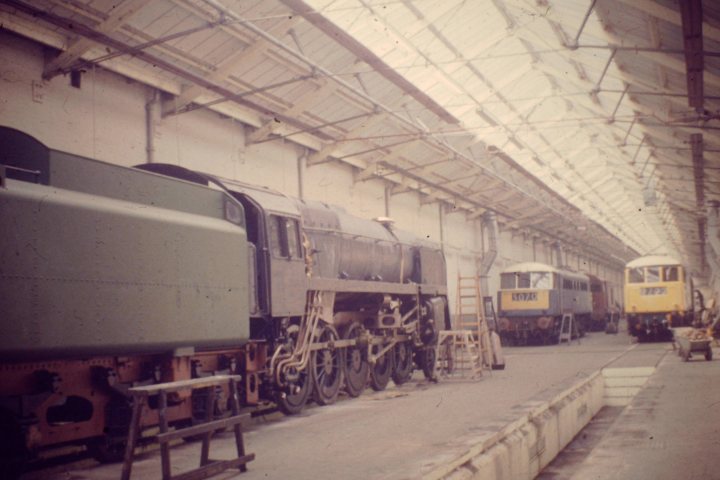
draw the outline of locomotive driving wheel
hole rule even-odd
[[[412,349],[408,342],[399,342],[394,347],[392,351],[394,358],[394,369],[392,375],[392,379],[397,386],[407,382],[411,378],[413,371],[413,354]]]
[[[371,388],[376,391],[381,391],[385,389],[392,375],[394,367],[394,356],[392,350],[390,350],[378,358],[377,359],[375,365],[371,368],[370,382]],[[378,351],[383,347],[379,345],[375,345],[373,348],[373,353]]]
[[[366,350],[357,345],[348,346],[344,351],[345,385],[345,389],[349,396],[354,397],[359,396],[364,389],[367,383],[369,372],[369,365],[367,359]],[[353,322],[344,333],[343,339],[358,339],[363,331],[363,327],[361,323],[357,322]]]
[[[294,371],[290,373],[297,378],[291,385],[291,392],[280,391],[276,396],[276,401],[278,406],[282,412],[288,415],[293,415],[301,412],[307,402],[310,392],[310,379],[306,369],[300,372]]]
[[[127,442],[127,437],[115,436],[105,434],[95,438],[90,442],[88,444],[87,448],[93,458],[101,463],[116,463],[123,460]]]
[[[276,403],[279,409],[284,413],[288,415],[292,415],[301,412],[307,402],[310,392],[311,379],[308,373],[308,367],[299,372],[295,367],[289,369],[286,375],[286,382],[290,385],[285,389],[277,392],[276,397]],[[289,343],[281,347],[286,351],[292,353],[298,335],[299,329],[298,325],[293,325],[288,328],[288,333]]]
[[[433,381],[437,381],[435,373],[436,355],[435,346],[429,346],[422,349],[419,356],[420,365],[426,379]]]
[[[316,338],[316,342],[329,342],[328,346],[322,349],[312,352],[310,359],[310,365],[313,387],[313,397],[318,404],[323,405],[329,405],[336,401],[343,379],[343,365],[341,351],[331,344],[339,339],[336,329],[330,324],[319,327],[320,331]]]

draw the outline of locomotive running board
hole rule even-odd
[[[442,285],[433,285],[401,284],[390,282],[369,281],[355,280],[342,280],[327,278],[312,277],[308,279],[308,291],[314,291],[360,293],[388,293],[413,295],[421,291],[422,294],[431,295],[443,295],[447,293],[447,288]]]

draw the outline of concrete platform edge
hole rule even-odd
[[[442,479],[519,480],[535,478],[600,410],[604,405],[604,378],[600,370],[588,378],[564,391],[549,401],[539,406],[531,406],[527,414],[508,424],[497,432],[481,440],[464,454],[423,476],[428,480]]]

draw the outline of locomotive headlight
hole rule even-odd
[[[240,205],[226,198],[224,201],[224,216],[226,220],[237,225],[243,226],[244,222],[244,213]]]

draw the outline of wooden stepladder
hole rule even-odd
[[[573,312],[564,312],[561,321],[560,329],[558,339],[558,343],[561,343],[566,340],[568,345],[569,345],[574,337],[579,345],[580,341],[580,336],[576,321],[575,321]]]
[[[453,330],[439,332],[438,346],[436,352],[438,372],[445,375],[455,374],[461,376],[469,374],[473,377],[481,376],[484,369],[491,369],[493,358],[488,327],[484,313],[479,277],[458,275],[457,288],[456,320]]]
[[[493,355],[488,326],[484,308],[479,276],[466,276],[458,275],[457,292],[457,329],[462,330],[471,330],[476,341],[483,368],[491,368],[493,361]]]
[[[439,332],[438,343],[436,354],[437,359],[436,366],[436,373],[446,377],[451,376],[458,376],[462,377],[469,376],[473,378],[482,376],[483,366],[477,344],[472,331],[468,330],[446,330]]]

